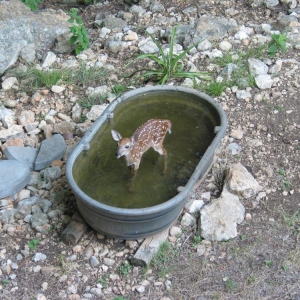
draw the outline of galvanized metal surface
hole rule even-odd
[[[94,229],[99,232],[109,236],[121,239],[137,239],[151,236],[169,227],[178,217],[186,202],[189,193],[197,181],[205,174],[212,162],[216,151],[227,128],[227,120],[226,115],[219,103],[209,96],[205,94],[189,88],[169,86],[156,86],[154,87],[145,87],[130,91],[121,96],[110,104],[107,108],[87,132],[69,156],[66,166],[66,174],[68,182],[77,200],[77,204],[79,211],[88,224]],[[163,203],[152,207],[137,209],[127,209],[115,207],[103,204],[93,199],[84,193],[78,186],[73,177],[72,170],[78,156],[81,152],[89,148],[89,144],[95,134],[101,127],[107,119],[112,118],[114,109],[122,102],[126,102],[131,98],[143,94],[152,92],[154,91],[164,93],[176,92],[185,93],[198,97],[200,101],[204,102],[213,107],[218,115],[220,120],[220,125],[215,128],[216,135],[212,142],[204,154],[185,187],[181,192],[174,197]]]

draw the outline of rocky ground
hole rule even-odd
[[[74,68],[71,75],[53,85],[43,83],[37,87],[27,66],[19,62],[2,76],[2,89],[0,93],[0,130],[1,159],[6,159],[5,148],[9,146],[31,146],[37,148],[45,138],[49,138],[55,133],[62,133],[66,141],[67,149],[63,158],[54,162],[49,169],[33,171],[31,182],[17,194],[0,200],[0,265],[0,299],[229,299],[300,299],[299,198],[300,160],[300,108],[298,92],[300,81],[299,69],[300,59],[300,3],[296,1],[264,1],[268,5],[255,1],[186,1],[159,1],[155,5],[150,1],[142,1],[140,6],[125,5],[122,1],[100,1],[97,5],[79,6],[80,13],[88,30],[91,41],[89,49],[76,57],[72,55],[54,55],[51,51],[38,65],[39,70]],[[169,238],[149,268],[131,266],[130,259],[142,241],[127,241],[108,238],[89,228],[75,246],[65,245],[61,240],[61,235],[76,210],[76,203],[65,179],[65,164],[68,154],[108,103],[127,88],[138,87],[143,84],[123,78],[127,73],[125,65],[133,53],[155,51],[144,32],[146,28],[166,44],[166,30],[177,24],[193,25],[204,16],[211,27],[199,26],[198,36],[204,31],[215,36],[207,39],[187,55],[184,61],[186,67],[210,72],[216,81],[225,83],[223,92],[214,97],[222,106],[228,115],[228,129],[223,141],[223,148],[206,179],[191,192],[189,201],[202,200],[207,204],[219,196],[222,187],[224,170],[234,163],[241,163],[251,173],[262,188],[260,193],[249,198],[239,198],[246,210],[246,218],[238,227],[237,237],[226,242],[218,242],[201,239],[195,226],[187,226],[180,218],[170,232]],[[257,48],[262,44],[269,46],[271,33],[284,33],[287,37],[287,52],[279,51],[272,57]],[[189,86],[208,92],[207,83],[170,80],[169,84]],[[69,5],[62,5],[57,1],[45,1],[41,8],[69,10]],[[185,46],[194,36],[186,32],[181,46]],[[230,72],[230,63],[239,65],[240,73]],[[29,199],[31,203],[22,211],[19,204]],[[109,21],[109,15],[117,16],[118,20]],[[214,22],[215,17],[226,17],[220,22]],[[216,36],[226,28],[222,37]],[[209,33],[211,28],[218,28],[215,32]],[[86,65],[92,68],[86,73]],[[8,130],[14,125],[14,131]]]

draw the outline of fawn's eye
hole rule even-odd
[[[129,147],[129,145],[126,145],[125,148],[128,149]]]

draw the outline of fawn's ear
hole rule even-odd
[[[113,130],[111,130],[111,134],[113,139],[118,142],[122,139],[122,137],[117,131]]]

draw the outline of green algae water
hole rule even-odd
[[[108,119],[95,134],[90,143],[90,149],[80,153],[73,166],[73,176],[80,189],[90,197],[104,204],[121,208],[145,208],[160,204],[177,195],[177,186],[184,186],[187,182],[215,136],[214,130],[215,126],[219,126],[220,121],[213,107],[200,102],[198,97],[178,92],[172,92],[163,95],[159,93],[152,92],[131,98],[119,104],[114,110],[114,119]],[[163,170],[164,158],[151,148],[143,155],[134,183],[133,193],[129,191],[128,185],[130,177],[130,168],[126,166],[125,158],[116,159],[115,155],[117,148],[116,142],[111,137],[111,129],[115,129],[124,137],[130,137],[138,127],[150,119],[169,119],[172,123],[172,134],[167,133],[164,143],[164,147],[168,152],[167,163],[168,167],[166,174],[162,175]]]

